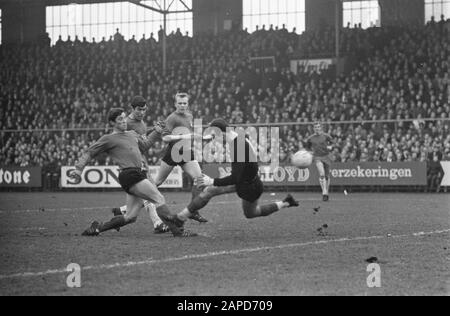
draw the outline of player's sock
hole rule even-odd
[[[326,186],[325,184],[326,190],[326,195],[327,195],[329,194],[329,190],[330,186],[331,178],[326,178]]]
[[[120,228],[129,224],[126,220],[124,216],[117,216],[113,218],[108,222],[100,224],[99,230],[100,232],[104,232],[109,230],[116,229]]]
[[[283,208],[288,207],[287,203],[283,202],[278,202],[274,203],[260,206],[258,207],[259,211],[259,216],[261,217],[265,217],[270,215],[282,209]]]
[[[144,205],[145,209],[148,211],[150,218],[155,228],[164,223],[162,221],[159,217],[156,211],[156,208],[154,204],[150,202],[146,201],[145,200]]]
[[[157,207],[156,206],[156,211],[159,218],[162,218],[164,216],[170,216],[171,214],[170,210],[167,205],[163,204],[165,205],[161,205]]]
[[[184,233],[183,232],[184,228],[177,223],[173,219],[178,217],[174,217],[171,213],[170,210],[167,205],[161,205],[156,208],[156,209],[158,216],[162,219],[166,218],[167,219],[162,221],[166,224],[169,228],[171,232],[174,236],[181,236],[179,235]],[[185,223],[183,222],[181,221],[181,223]]]
[[[121,205],[120,210],[123,215],[126,215],[127,209],[126,205],[122,206]]]
[[[190,203],[187,208],[190,212],[191,213],[193,213],[203,208],[209,203],[210,199],[203,197],[200,195],[196,197],[190,202]]]
[[[277,202],[275,203],[280,211],[282,209],[284,208],[288,208],[290,206],[289,203],[280,201],[281,202]]]
[[[191,217],[191,212],[187,209],[189,208],[186,208],[181,211],[181,212],[177,214],[177,217],[181,220],[185,222]]]
[[[326,181],[325,177],[320,177],[319,180],[320,185],[322,190],[322,194],[325,195],[326,195]]]

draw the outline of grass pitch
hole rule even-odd
[[[81,233],[94,220],[106,221],[111,218],[110,208],[124,204],[124,194],[120,192],[105,193],[0,193],[0,295],[338,295],[450,295],[450,194],[331,194],[331,202],[323,203],[319,194],[294,194],[301,202],[301,207],[282,211],[266,218],[246,220],[242,212],[240,202],[236,195],[216,197],[201,213],[211,221],[204,225],[189,223],[187,228],[203,235],[197,238],[181,239],[173,238],[170,234],[154,235],[147,213],[142,213],[136,224],[123,228],[121,232],[109,232],[95,238],[81,237]],[[381,288],[367,287],[367,258],[376,257],[381,269]],[[81,288],[73,289],[67,287],[66,279],[70,273],[64,270],[71,262],[81,265]],[[189,202],[190,193],[165,193],[172,211],[179,211]],[[284,194],[265,194],[262,198],[263,202],[282,199]]]

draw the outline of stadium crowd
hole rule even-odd
[[[335,41],[334,31],[329,29],[299,35],[284,28],[264,27],[251,34],[245,30],[214,36],[210,35],[184,36],[179,31],[168,36],[168,58],[170,62],[166,76],[162,72],[160,43],[154,37],[125,41],[118,31],[108,40],[88,43],[86,39],[58,40],[54,47],[0,47],[0,139],[1,145],[0,160],[3,165],[29,166],[38,165],[47,170],[58,170],[61,165],[73,165],[83,151],[106,130],[105,117],[110,107],[126,107],[133,96],[142,94],[149,102],[147,121],[149,125],[165,118],[173,111],[173,95],[178,91],[187,91],[191,96],[191,109],[195,118],[202,118],[205,123],[217,117],[225,117],[233,124],[298,122],[297,126],[281,126],[281,161],[287,160],[290,154],[302,147],[305,139],[313,130],[306,122],[323,121],[336,144],[333,151],[334,161],[428,161],[435,172],[442,172],[432,162],[450,159],[450,121],[426,120],[450,118],[450,20],[416,28],[386,27],[363,30],[359,28],[344,28],[341,33],[341,53],[357,64],[351,72],[335,77],[326,72],[298,70],[297,74],[290,69],[289,60],[331,56]],[[275,56],[275,64],[263,67],[249,57]],[[159,143],[149,153],[150,163],[158,163],[163,144]],[[372,120],[397,120],[397,123],[371,123]],[[6,130],[29,129],[31,131],[10,133]],[[90,131],[70,131],[85,128],[98,129]],[[111,163],[100,159],[99,164]],[[50,129],[66,131],[41,131]]]

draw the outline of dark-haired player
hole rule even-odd
[[[127,194],[126,199],[127,203],[127,214],[116,216],[110,221],[105,223],[93,222],[89,228],[82,234],[85,236],[96,236],[103,232],[114,229],[116,230],[122,227],[135,222],[142,207],[144,200],[150,201],[156,205],[156,210],[161,219],[163,219],[169,227],[173,235],[177,237],[191,237],[197,235],[179,228],[172,224],[173,218],[167,205],[165,199],[154,184],[149,180],[141,152],[148,150],[152,144],[152,141],[142,139],[135,131],[126,131],[127,127],[126,114],[123,109],[115,108],[109,112],[108,121],[113,127],[113,133],[103,136],[88,149],[76,165],[76,169],[70,173],[70,177],[79,180],[83,170],[91,159],[102,153],[107,153],[120,168],[119,179],[120,184]]]
[[[195,212],[207,205],[211,198],[218,195],[236,192],[242,201],[242,207],[246,218],[250,219],[260,217],[268,216],[284,208],[296,207],[300,204],[289,194],[284,200],[265,205],[259,205],[259,200],[264,191],[263,184],[259,176],[259,169],[256,152],[249,141],[243,133],[239,134],[231,130],[227,130],[228,126],[227,122],[222,119],[216,119],[209,126],[216,129],[215,134],[225,134],[226,141],[230,146],[232,165],[231,163],[232,170],[231,175],[224,178],[213,179],[203,174],[198,186],[205,187],[203,191],[193,200],[189,206],[177,215],[179,221],[183,222],[187,220],[190,212]]]
[[[149,142],[155,143],[160,137],[158,133],[154,132],[150,133],[146,123],[144,121],[144,117],[148,109],[146,100],[142,96],[137,96],[132,99],[131,105],[132,111],[126,119],[127,127],[127,131],[135,131],[136,133],[144,138],[148,136]],[[169,230],[167,226],[158,216],[154,205],[148,201],[144,201],[144,207],[147,211],[153,224],[155,233],[158,234],[168,232]],[[123,214],[126,214],[126,205],[119,208],[113,208],[112,212],[116,216]],[[148,170],[148,164],[146,159],[144,159],[144,167]],[[154,181],[148,171],[148,178],[153,184]],[[142,152],[144,158],[146,153]]]
[[[329,201],[330,173],[331,162],[330,153],[332,149],[333,142],[332,137],[324,132],[321,123],[314,123],[314,134],[307,139],[305,147],[313,152],[314,159],[313,162],[316,166],[319,173],[319,182],[322,190],[323,198],[325,202]]]

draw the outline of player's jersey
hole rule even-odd
[[[191,134],[193,131],[193,115],[189,112],[182,114],[177,112],[173,112],[172,114],[168,116],[165,122],[165,128],[162,134],[162,137],[169,135],[180,135],[182,131],[177,131],[177,128],[183,127],[185,130],[187,129]],[[165,152],[171,151],[173,147],[176,143],[170,143]],[[186,146],[192,142],[183,142],[183,145]],[[183,131],[185,134],[187,131]]]
[[[332,144],[332,138],[330,135],[323,133],[325,134],[315,134],[311,136],[307,139],[307,148],[311,149],[313,152],[314,156],[321,157],[327,156],[331,153],[330,152],[327,147]]]
[[[99,140],[90,147],[80,160],[76,166],[77,169],[82,170],[86,165],[90,159],[95,157],[102,153],[106,153],[113,159],[114,163],[118,165],[120,169],[133,168],[143,168],[143,158],[141,153],[149,148],[152,143],[142,138],[134,131],[125,131],[127,132],[114,133],[102,136]]]
[[[232,169],[231,175],[227,177],[219,179],[214,179],[214,186],[221,186],[238,185],[253,182],[258,176],[259,170],[256,151],[250,143],[248,139],[244,138],[244,151],[240,152],[242,149],[237,136],[233,141],[230,151],[232,161],[231,165]]]
[[[187,128],[191,133],[193,130],[193,116],[192,114],[188,112],[183,114],[181,114],[177,112],[174,112],[166,119],[165,124],[166,124],[165,129],[162,136],[172,135],[172,134],[177,127],[183,127]]]
[[[138,134],[145,137],[147,132],[147,127],[146,123],[142,120],[137,120],[129,115],[126,120],[127,122],[127,131],[134,131]],[[147,161],[144,157],[145,153],[143,151],[143,162],[144,166],[148,166],[148,162]]]
[[[141,120],[137,120],[133,118],[130,116],[128,116],[126,120],[127,122],[127,131],[135,131],[137,134],[142,135],[146,135],[147,131],[147,126],[145,122]]]

